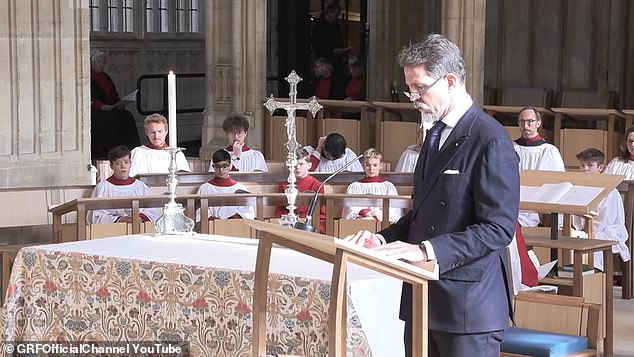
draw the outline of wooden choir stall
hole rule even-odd
[[[593,239],[593,219],[597,214],[597,206],[623,179],[623,175],[593,175],[579,172],[523,171],[521,177],[520,210],[533,211],[551,215],[551,230],[538,229],[523,229],[526,245],[535,248],[545,248],[551,250],[551,260],[558,259],[560,263],[567,260],[568,254],[572,254],[573,278],[564,278],[557,276],[557,267],[552,275],[542,280],[541,283],[558,286],[560,294],[584,297],[586,302],[601,304],[603,348],[604,356],[613,356],[613,296],[611,280],[613,272],[613,259],[612,246],[617,242]],[[582,275],[582,267],[584,263],[592,265],[593,252],[603,252],[604,272],[598,272],[586,276]],[[585,218],[585,225],[589,240],[571,237],[571,214]],[[558,230],[558,214],[563,214],[563,223],[562,230]]]

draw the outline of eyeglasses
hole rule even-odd
[[[518,122],[519,125],[526,125],[524,124],[532,125],[538,121],[537,119],[529,119],[523,120],[525,119],[519,119]]]
[[[443,75],[435,80],[432,84],[422,90],[418,92],[413,92],[404,91],[403,93],[407,96],[410,101],[416,101],[421,98],[427,92],[441,79],[445,77],[447,75]]]
[[[212,164],[212,167],[217,170],[224,170],[228,169],[231,165],[232,164]]]

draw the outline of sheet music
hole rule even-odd
[[[118,102],[113,105],[115,107],[119,108],[123,107],[130,102],[132,102],[136,101],[136,95],[138,91],[138,89],[136,89],[125,96]]]
[[[125,96],[120,100],[122,101],[126,101],[130,102],[132,101],[136,101],[136,97],[138,90],[139,89],[136,89]]]

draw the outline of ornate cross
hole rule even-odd
[[[276,109],[283,109],[287,112],[286,127],[288,140],[286,145],[288,150],[287,158],[285,163],[289,171],[289,175],[287,181],[289,184],[285,192],[287,198],[288,204],[287,208],[289,213],[281,217],[280,225],[292,226],[299,220],[295,212],[296,207],[295,204],[298,191],[295,185],[296,179],[295,174],[295,170],[297,166],[297,159],[296,150],[300,147],[296,139],[296,135],[295,114],[296,110],[306,110],[310,111],[313,117],[322,107],[313,95],[308,103],[297,103],[297,84],[302,80],[293,69],[290,74],[284,79],[290,84],[289,102],[277,102],[272,94],[264,105],[272,115]]]

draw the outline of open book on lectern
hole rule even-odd
[[[591,174],[580,172],[533,171],[523,171],[520,177],[521,181],[520,192],[520,209],[545,213],[564,213],[595,216],[598,204],[617,186],[623,181],[624,175],[613,175]]]
[[[436,262],[429,262],[411,263],[384,256],[367,248],[348,243],[338,238],[282,226],[270,223],[253,220],[245,220],[246,224],[258,231],[267,233],[274,243],[281,245],[326,261],[331,261],[337,249],[341,249],[351,254],[351,262],[382,273],[399,271],[429,280],[439,280],[439,268]]]
[[[562,182],[558,183],[546,183],[540,186],[521,186],[520,191],[520,201],[529,202],[557,203],[562,204],[587,206],[596,197],[603,191],[603,187],[587,186],[576,186],[569,182]]]

